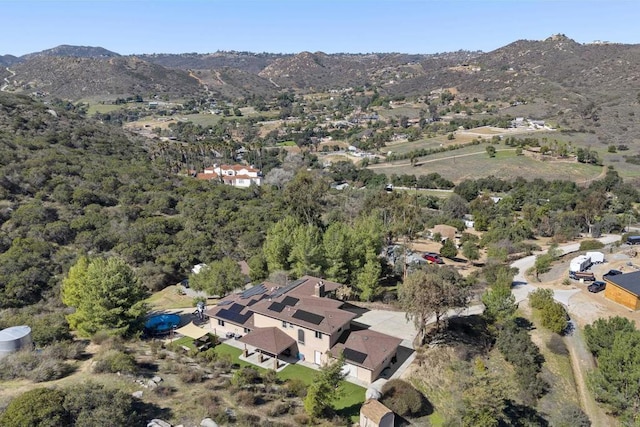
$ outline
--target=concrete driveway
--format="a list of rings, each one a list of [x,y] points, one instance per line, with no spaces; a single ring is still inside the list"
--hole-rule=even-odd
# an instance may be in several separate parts
[[[370,310],[365,312],[360,316],[354,319],[354,322],[368,326],[371,330],[399,338],[403,340],[401,345],[409,348],[413,348],[413,341],[417,335],[417,331],[412,321],[406,319],[405,312],[400,312],[381,310]]]

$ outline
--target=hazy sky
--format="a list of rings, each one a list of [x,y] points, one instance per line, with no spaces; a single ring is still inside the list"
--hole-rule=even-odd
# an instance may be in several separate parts
[[[228,1],[206,0],[82,0],[68,1],[46,0],[0,0],[0,54],[22,55],[65,44],[103,47],[121,54],[154,53],[214,52],[220,50],[285,53],[309,51],[364,53],[373,52],[435,53],[462,49],[491,51],[519,39],[540,40],[561,32],[582,44],[598,40],[625,43],[640,43],[640,33],[637,20],[640,15],[640,0],[316,0],[242,0]]]

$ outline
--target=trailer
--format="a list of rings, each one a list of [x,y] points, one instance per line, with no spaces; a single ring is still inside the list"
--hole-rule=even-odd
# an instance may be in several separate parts
[[[584,272],[571,272],[569,273],[569,277],[574,280],[592,281],[596,280],[595,276],[592,272],[588,272],[582,271]]]
[[[605,262],[605,258],[603,253],[601,252],[588,252],[584,255],[591,259],[591,263],[594,264],[598,264],[603,263]]]
[[[581,272],[586,270],[592,265],[591,258],[585,255],[581,255],[571,260],[569,268],[570,272]]]
[[[629,236],[627,237],[627,241],[626,243],[630,245],[636,245],[640,244],[640,235],[632,235],[634,236]]]

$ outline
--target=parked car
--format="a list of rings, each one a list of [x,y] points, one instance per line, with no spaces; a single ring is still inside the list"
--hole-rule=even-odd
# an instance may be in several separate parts
[[[440,256],[439,254],[431,252],[425,252],[422,256],[427,262],[433,264],[433,263],[438,264],[444,264],[444,262]]]
[[[596,293],[601,291],[605,289],[606,287],[606,283],[602,281],[596,281],[591,284],[587,288],[589,292]]]
[[[623,272],[619,270],[611,269],[613,270],[610,270],[606,273],[603,275],[603,279],[607,277],[619,275],[624,273]]]

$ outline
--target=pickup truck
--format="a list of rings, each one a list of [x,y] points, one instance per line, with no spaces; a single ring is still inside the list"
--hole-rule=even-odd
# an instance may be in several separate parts
[[[585,281],[594,281],[596,280],[595,275],[591,272],[569,272],[569,277],[574,280],[579,280],[581,279]]]

